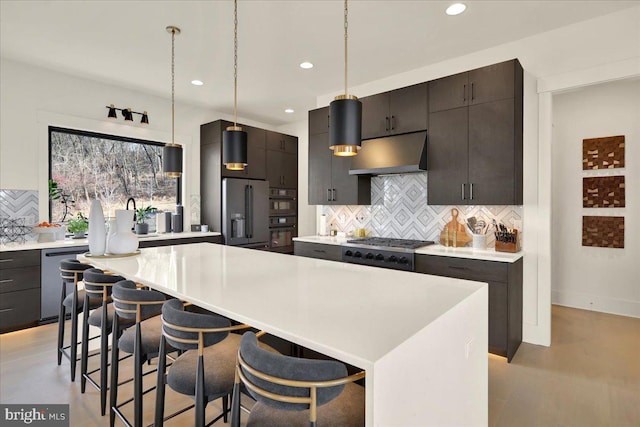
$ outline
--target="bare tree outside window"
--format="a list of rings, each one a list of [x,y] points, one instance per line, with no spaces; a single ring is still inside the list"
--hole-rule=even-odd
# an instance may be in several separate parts
[[[175,210],[177,187],[176,179],[168,178],[162,174],[162,144],[151,142],[56,128],[50,128],[50,176],[75,202],[73,216],[79,211],[88,217],[91,199],[101,200],[105,216],[114,217],[116,209],[124,209],[128,198],[135,198],[137,207],[153,206],[159,210]],[[64,205],[54,201],[51,205],[50,217],[52,221],[60,221],[64,214]]]

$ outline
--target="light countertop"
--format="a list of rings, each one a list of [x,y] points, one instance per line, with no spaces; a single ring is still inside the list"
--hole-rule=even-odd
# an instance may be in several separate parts
[[[123,258],[78,258],[160,291],[366,370],[366,426],[389,425],[398,421],[398,405],[402,406],[400,425],[426,425],[441,425],[445,421],[451,425],[486,425],[488,403],[487,320],[488,284],[482,283],[281,254],[206,243],[140,249],[141,255]],[[452,401],[456,401],[455,410],[442,411]],[[400,388],[407,392],[398,394]]]
[[[0,245],[0,252],[15,251],[41,249],[60,248],[82,246],[88,246],[88,238],[80,239],[67,238],[64,240],[60,240],[49,242],[40,243],[36,241],[28,241],[24,243],[9,243]],[[174,239],[180,239],[211,236],[219,236],[222,234],[218,232],[183,232],[181,233],[163,233],[159,234],[153,233],[146,235],[138,235],[139,241],[169,240]]]
[[[522,251],[516,253],[498,252],[492,249],[486,249],[482,250],[469,247],[462,247],[456,248],[443,246],[439,244],[436,244],[420,248],[415,251],[416,254],[443,256],[472,259],[512,263],[523,257]],[[350,237],[310,236],[302,236],[293,238],[294,241],[323,244],[340,245],[354,238]]]

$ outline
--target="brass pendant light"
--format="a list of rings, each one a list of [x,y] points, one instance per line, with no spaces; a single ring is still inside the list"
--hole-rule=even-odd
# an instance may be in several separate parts
[[[174,142],[175,114],[175,36],[180,33],[180,29],[174,26],[167,26],[166,29],[171,35],[172,44],[171,53],[171,79],[172,83],[171,92],[171,112],[172,116],[171,129],[171,143],[165,145],[163,149],[163,171],[166,176],[170,178],[181,178],[183,168],[182,163],[183,153],[182,146]]]
[[[362,103],[354,96],[348,94],[347,78],[348,72],[348,7],[347,0],[344,1],[344,65],[345,93],[336,97],[330,104],[330,149],[334,151],[334,155],[339,156],[356,156],[361,146]]]
[[[247,135],[237,123],[237,96],[238,64],[237,66],[238,35],[237,0],[234,0],[234,125],[228,127],[223,133],[223,163],[228,170],[243,170],[247,164]]]

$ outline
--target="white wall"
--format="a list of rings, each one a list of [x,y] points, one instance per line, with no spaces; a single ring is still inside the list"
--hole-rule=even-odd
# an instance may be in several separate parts
[[[558,304],[618,314],[640,317],[640,238],[640,108],[640,80],[634,79],[597,85],[553,96],[553,117],[552,168],[553,172],[552,247],[552,301]],[[625,168],[596,171],[582,171],[582,139],[587,138],[608,136],[625,135]],[[625,249],[582,247],[582,215],[625,216]],[[626,184],[626,208],[582,208],[582,177],[608,176],[624,175]]]
[[[523,243],[524,265],[523,314],[523,341],[549,346],[551,339],[551,255],[551,152],[551,94],[543,92],[563,89],[633,75],[640,75],[640,10],[639,6],[456,58],[350,88],[350,93],[361,97],[449,75],[515,58],[519,59],[525,71],[524,126],[524,168]],[[317,107],[326,106],[339,91],[317,97]]]
[[[171,106],[170,99],[150,95],[9,60],[3,58],[0,65],[0,112],[0,189],[39,190],[39,213],[41,221],[48,219],[47,181],[48,177],[48,126],[50,125],[162,142],[169,142],[171,138]],[[183,199],[187,227],[193,214],[199,219],[198,205],[200,190],[199,135],[201,124],[220,119],[232,119],[229,115],[198,107],[176,103],[176,142],[184,145],[185,166],[183,184]],[[106,118],[107,110],[104,106],[112,103],[121,108],[131,107],[135,111],[149,111],[150,126],[143,127],[137,122],[114,121]],[[267,129],[275,130],[273,126],[240,118],[243,123]],[[192,213],[191,202],[196,202]]]

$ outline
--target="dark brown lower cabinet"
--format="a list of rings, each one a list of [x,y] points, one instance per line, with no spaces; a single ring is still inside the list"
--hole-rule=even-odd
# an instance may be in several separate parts
[[[8,332],[26,327],[37,325],[40,318],[40,290],[41,285],[40,268],[40,250],[29,250],[25,251],[0,252],[0,333]]]
[[[337,261],[342,261],[342,250],[340,245],[323,244],[297,241],[294,241],[294,255],[313,258]]]
[[[418,254],[416,258],[416,272],[421,273],[489,283],[488,295],[489,305],[488,309],[489,313],[488,323],[489,333],[488,340],[489,352],[506,357],[509,363],[511,361],[522,341],[522,267],[523,263],[522,258],[512,263]]]

